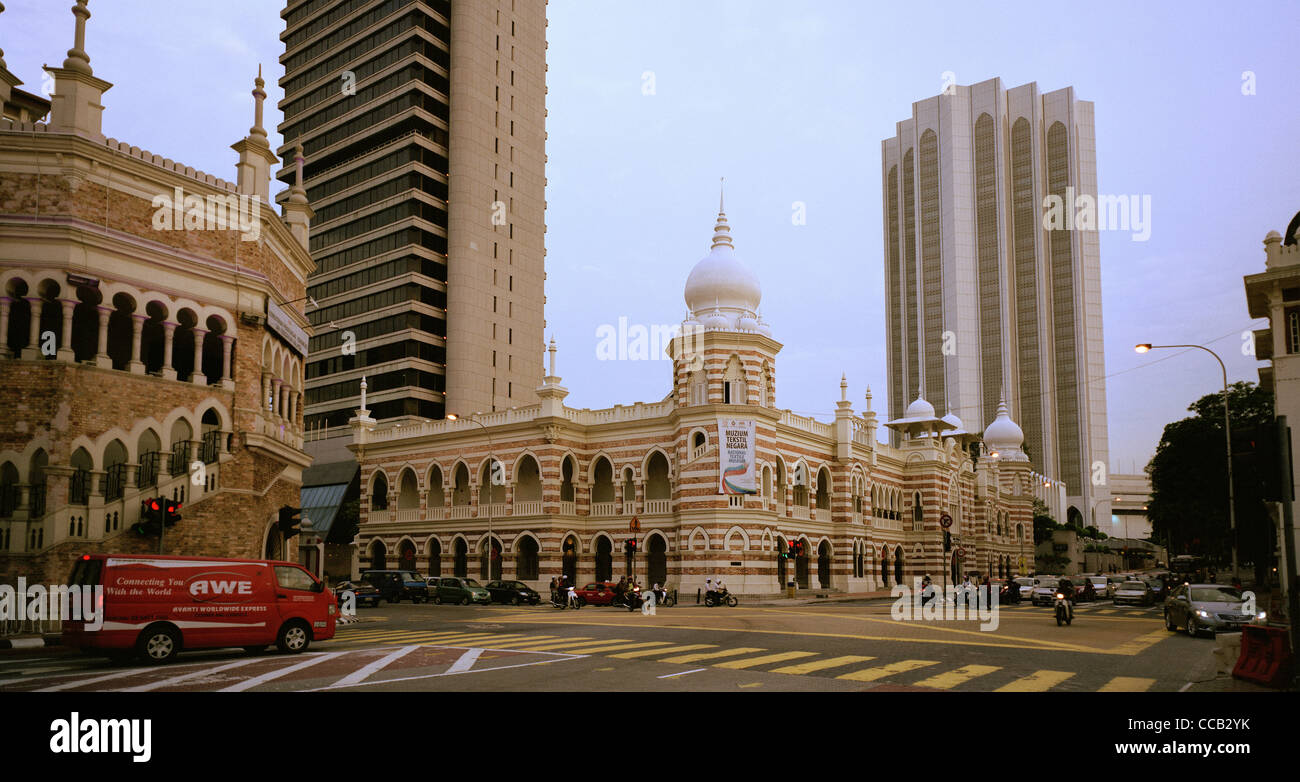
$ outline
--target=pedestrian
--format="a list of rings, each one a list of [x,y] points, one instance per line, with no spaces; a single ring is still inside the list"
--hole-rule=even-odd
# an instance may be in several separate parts
[[[932,581],[930,576],[927,574],[922,578],[921,597],[921,604],[924,605],[934,598],[934,590],[932,586]]]
[[[558,583],[556,578],[552,577],[549,584],[551,600],[552,603],[558,602],[557,597],[557,591]]]

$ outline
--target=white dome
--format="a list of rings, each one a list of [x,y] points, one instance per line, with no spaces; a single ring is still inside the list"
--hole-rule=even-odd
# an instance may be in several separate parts
[[[983,439],[987,447],[993,451],[1019,451],[1024,439],[1023,431],[1009,416],[1005,400],[1001,400],[999,405],[996,419],[985,428]]]
[[[757,331],[763,335],[771,337],[773,334],[771,327],[760,315],[758,319]]]
[[[696,264],[688,277],[684,291],[685,302],[690,310],[698,317],[707,309],[719,307],[736,315],[756,312],[761,299],[761,288],[755,274],[736,257],[725,215],[720,211],[710,254]]]
[[[935,416],[935,408],[928,402],[919,396],[916,400],[910,404],[906,410],[904,417],[910,419],[933,419]]]
[[[736,323],[736,328],[745,331],[757,331],[759,327],[758,322],[751,314],[747,313],[739,318]]]
[[[720,310],[716,309],[701,320],[702,324],[706,329],[714,329],[723,330],[732,328],[732,321],[724,314]]]
[[[941,419],[941,420],[952,425],[955,433],[964,431],[964,425],[961,419],[956,415],[950,412]]]

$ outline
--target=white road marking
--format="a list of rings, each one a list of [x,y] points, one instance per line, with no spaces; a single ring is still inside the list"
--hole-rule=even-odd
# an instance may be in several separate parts
[[[339,687],[357,684],[392,663],[420,647],[415,645],[403,647],[377,660],[370,663],[336,682],[332,687]]]
[[[1179,692],[1184,692],[1192,686],[1193,682],[1189,681],[1182,686],[1179,690]]]
[[[390,684],[408,681],[455,675],[465,675],[545,664],[586,657],[586,655],[571,655],[556,659],[536,661],[526,663],[476,669],[454,673],[448,672],[402,677],[372,682],[362,682],[354,684],[344,685],[338,684],[306,690],[306,692],[325,691],[344,687],[369,686],[377,684]]]
[[[706,670],[708,670],[704,668],[700,668],[661,676],[656,677],[660,679],[670,678],[678,676],[685,675]]]
[[[481,648],[471,648],[466,651],[445,673],[457,673],[471,669],[484,650]]]
[[[248,658],[217,666],[208,668],[146,684],[119,690],[125,692],[139,692],[152,690],[171,685],[187,680],[224,671],[235,668],[244,666],[257,661],[259,658]]]
[[[272,671],[219,690],[219,692],[241,692],[288,674],[336,657],[345,653],[340,651],[321,655],[278,670]]]

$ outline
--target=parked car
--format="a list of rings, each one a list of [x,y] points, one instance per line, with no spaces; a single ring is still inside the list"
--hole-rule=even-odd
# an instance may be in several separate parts
[[[490,595],[492,602],[519,605],[524,602],[536,606],[540,601],[540,594],[520,581],[491,581],[485,587]]]
[[[424,578],[414,571],[400,570],[363,570],[359,579],[377,588],[383,598],[392,604],[408,599],[415,603],[426,602],[429,598],[428,588]]]
[[[371,584],[359,579],[355,581],[345,580],[337,583],[334,589],[337,599],[337,604],[341,607],[344,599],[343,592],[352,591],[354,598],[354,606],[360,606],[364,605],[377,606],[382,598],[380,591]]]
[[[1038,583],[1033,589],[1031,595],[1031,601],[1034,606],[1045,605],[1049,606],[1053,604],[1060,581],[1057,577],[1044,577],[1038,579]]]
[[[475,579],[463,577],[443,577],[438,580],[438,584],[432,600],[437,604],[446,603],[456,603],[462,605],[473,603],[487,604],[491,602],[491,596],[487,589],[481,586]]]
[[[610,605],[614,602],[616,582],[607,581],[589,583],[576,591],[578,598],[585,605]]]
[[[1242,625],[1250,622],[1254,617],[1242,612],[1242,596],[1239,590],[1227,585],[1200,583],[1181,585],[1173,590],[1164,608],[1164,616],[1167,629],[1172,632],[1183,626],[1188,635],[1195,637],[1203,631],[1208,631],[1212,637],[1217,632],[1227,632],[1240,631]]]
[[[1145,581],[1135,579],[1124,581],[1114,595],[1114,604],[1118,606],[1127,604],[1149,606],[1153,604],[1153,595],[1149,584]]]
[[[1020,595],[1022,601],[1028,601],[1032,599],[1032,594],[1035,586],[1039,583],[1039,579],[1028,577],[1015,578],[1015,582],[1019,585]]]

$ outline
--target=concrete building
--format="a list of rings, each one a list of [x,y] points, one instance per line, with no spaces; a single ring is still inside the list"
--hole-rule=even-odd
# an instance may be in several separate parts
[[[882,178],[890,414],[897,417],[918,389],[938,408],[978,427],[992,420],[1003,392],[1013,416],[1025,429],[1025,447],[1038,473],[1067,486],[1067,509],[1057,521],[1105,522],[1111,515],[1105,472],[1108,456],[1098,235],[1092,230],[1066,230],[1049,221],[1053,196],[1071,216],[1077,201],[1090,199],[1097,206],[1093,103],[1076,99],[1072,87],[1041,94],[1034,82],[1007,90],[997,78],[969,86],[952,85],[945,93],[914,103],[911,117],[897,123],[896,136],[882,141]]]
[[[361,376],[368,376],[370,409],[376,418],[412,422],[443,418],[444,412],[487,412],[536,403],[535,388],[543,373],[546,3],[536,0],[353,0],[348,3],[290,0],[284,5],[283,149],[286,160],[298,144],[306,151],[305,184],[314,219],[310,250],[317,265],[306,290],[316,304],[307,313],[317,328],[306,367],[306,422],[309,429],[344,427],[357,405]],[[291,165],[277,172],[286,183],[295,175]]]
[[[1151,497],[1151,485],[1149,477],[1144,474],[1126,474],[1112,473],[1110,477],[1110,486],[1112,493],[1112,511],[1108,526],[1097,525],[1099,530],[1112,537],[1139,540],[1150,540],[1153,529],[1146,507]]]
[[[93,74],[86,46],[87,0],[77,0],[74,45],[58,69],[47,123],[36,110],[23,119],[8,108],[28,100],[10,89],[19,82],[0,59],[0,99],[6,107],[0,126],[0,579],[10,584],[16,576],[62,583],[74,558],[85,552],[157,552],[159,541],[133,531],[146,497],[181,499],[183,521],[165,532],[165,553],[249,557],[289,555],[275,523],[280,506],[297,506],[302,471],[311,461],[302,448],[303,371],[309,328],[300,308],[312,264],[306,245],[310,210],[299,182],[278,215],[268,199],[272,153],[262,123],[263,81],[256,80],[253,128],[238,144],[237,182],[231,183],[103,134],[100,121],[110,83]]]
[[[834,422],[826,423],[777,407],[777,356],[783,346],[757,314],[762,292],[754,274],[737,258],[726,214],[719,214],[710,253],[691,270],[684,291],[689,314],[669,349],[674,371],[666,394],[651,402],[596,410],[567,408],[552,342],[549,370],[534,406],[413,425],[379,424],[363,406],[351,423],[362,488],[358,567],[410,566],[427,574],[519,579],[543,590],[551,577],[564,573],[579,584],[632,574],[647,584],[668,583],[691,595],[709,577],[723,576],[737,594],[775,594],[791,578],[803,588],[861,592],[944,572],[1023,573],[1033,557],[1031,466],[1019,448],[1023,435],[1003,407],[985,434],[985,445],[917,399],[900,418],[885,424],[899,433],[899,447],[880,445],[869,389],[864,411],[855,413],[842,378]],[[960,553],[944,554],[940,520],[948,514]]]
[[[1265,255],[1265,272],[1245,276],[1244,281],[1250,318],[1268,318],[1269,326],[1254,332],[1255,357],[1269,364],[1259,368],[1260,385],[1274,394],[1275,415],[1285,416],[1292,433],[1292,486],[1300,485],[1300,453],[1296,449],[1300,427],[1300,212],[1288,224],[1285,237],[1271,230],[1263,240]],[[1277,525],[1279,583],[1286,585],[1290,578],[1286,559],[1280,505],[1270,502]],[[1296,535],[1297,552],[1300,552],[1300,535]]]

